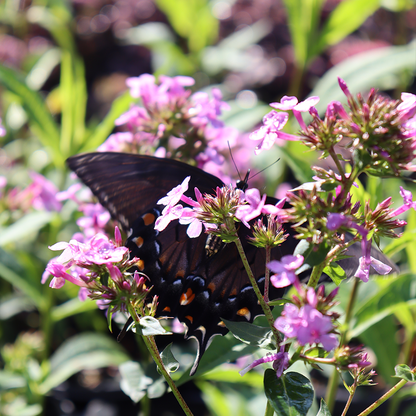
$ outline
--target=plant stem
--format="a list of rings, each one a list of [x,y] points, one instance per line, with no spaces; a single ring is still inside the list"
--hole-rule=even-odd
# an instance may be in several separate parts
[[[344,409],[341,416],[346,416],[346,414],[351,404],[353,398],[355,394],[357,386],[356,383],[355,379],[354,382],[354,383],[352,387],[351,386],[352,391],[349,391],[349,397]]]
[[[317,285],[324,269],[326,265],[326,262],[324,261],[318,265],[313,267],[311,275],[308,282],[308,286],[314,288],[316,288]]]
[[[265,275],[264,294],[264,299],[267,304],[269,301],[269,293],[270,275],[270,271],[267,266],[266,266],[265,270]],[[266,249],[266,265],[267,265],[270,261],[271,257],[271,248],[270,246],[266,246],[265,251]]]
[[[354,279],[353,287],[350,295],[346,311],[345,320],[345,329],[341,335],[340,340],[340,345],[344,345],[348,341],[347,337],[349,329],[349,324],[351,320],[353,309],[354,304],[357,296],[358,291],[359,279]],[[336,397],[336,393],[338,388],[339,375],[338,371],[335,367],[329,380],[325,400],[329,410],[332,413],[334,406]]]
[[[255,278],[249,264],[242,245],[240,240],[237,235],[237,239],[235,241],[236,245],[249,279],[252,286],[261,306],[271,329],[275,337],[277,344],[281,343],[281,336],[277,330],[274,326],[274,318],[272,314],[271,310],[269,306],[265,301],[258,286]]]
[[[359,416],[365,416],[371,413],[372,412],[383,403],[396,393],[403,387],[406,385],[407,381],[405,380],[400,380],[399,382],[370,406],[358,415]]]
[[[183,398],[177,387],[167,371],[164,366],[157,347],[155,340],[153,336],[143,336],[143,339],[149,351],[166,381],[170,387],[178,402],[187,416],[193,416],[193,415],[187,404]]]

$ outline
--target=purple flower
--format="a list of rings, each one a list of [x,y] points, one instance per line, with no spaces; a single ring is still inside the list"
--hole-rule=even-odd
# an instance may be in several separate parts
[[[286,111],[288,110],[292,110],[294,115],[298,122],[300,126],[303,130],[306,130],[306,126],[301,115],[301,112],[306,112],[311,110],[319,101],[319,97],[315,96],[312,96],[303,101],[298,103],[297,97],[292,97],[284,96],[279,104],[276,102],[269,105],[277,109]]]
[[[243,369],[238,373],[242,376],[255,367],[259,365],[264,363],[273,362],[273,367],[276,372],[276,376],[279,378],[283,373],[284,370],[288,368],[289,364],[289,354],[284,351],[284,346],[281,346],[280,352],[267,355],[261,358],[254,361],[248,366]]]
[[[246,227],[250,228],[248,222],[262,214],[270,214],[275,215],[279,213],[279,208],[273,205],[265,204],[266,199],[266,195],[265,193],[261,199],[259,189],[253,188],[245,191],[245,200],[249,204],[239,206],[237,210],[235,216],[240,220],[241,220]]]
[[[391,267],[374,258],[370,256],[368,257],[364,256],[359,258],[359,266],[357,270],[353,276],[360,278],[363,282],[367,282],[369,279],[370,270],[370,266],[374,268],[378,274],[384,275],[389,274],[392,269]]]
[[[412,193],[409,191],[400,186],[400,195],[402,196],[403,200],[403,205],[392,212],[390,213],[391,217],[397,216],[403,213],[412,208],[416,210],[416,202],[412,201]]]
[[[416,95],[410,93],[402,92],[401,97],[402,102],[397,108],[398,111],[401,115],[401,119],[403,120],[407,120],[411,118],[415,115],[416,111]]]
[[[300,309],[299,316],[301,320],[301,324],[298,328],[297,333],[297,340],[302,345],[318,343],[321,343],[326,351],[330,351],[338,345],[338,340],[335,334],[330,334],[328,333],[334,329],[331,319],[327,316],[325,316],[320,312],[310,305],[305,305]]]
[[[300,288],[300,284],[295,272],[303,263],[304,259],[303,255],[292,256],[294,255],[287,255],[282,257],[280,261],[275,260],[268,263],[267,266],[272,272],[277,273],[270,277],[271,284],[277,288],[287,287],[292,284],[294,284],[296,288]]]
[[[335,334],[330,333],[334,328],[331,319],[320,312],[309,304],[305,305],[300,308],[292,304],[285,304],[284,310],[279,318],[276,319],[274,326],[288,338],[296,338],[300,345],[313,344],[321,343],[327,352],[333,349],[339,344]]]
[[[271,111],[263,117],[263,126],[251,133],[248,137],[252,140],[261,140],[261,143],[257,146],[255,150],[255,154],[259,154],[261,151],[270,149],[277,139],[280,139],[292,141],[298,140],[298,137],[281,131],[288,119],[288,114],[284,112]]]

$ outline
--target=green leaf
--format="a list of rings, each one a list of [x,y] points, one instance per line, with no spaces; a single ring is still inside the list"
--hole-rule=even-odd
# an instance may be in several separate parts
[[[90,299],[86,299],[85,301],[82,301],[77,298],[73,298],[62,304],[53,308],[51,312],[51,319],[56,322],[66,318],[80,313],[85,312],[92,310],[96,310],[97,308],[96,302]]]
[[[165,330],[157,319],[153,317],[149,316],[144,317],[140,318],[140,322],[135,324],[132,331],[144,336],[165,335],[170,335],[171,333]]]
[[[30,213],[24,216],[6,228],[1,230],[0,235],[0,246],[4,246],[11,243],[15,243],[20,241],[27,240],[31,235],[35,235],[37,233],[47,224],[51,221],[53,217],[53,213],[44,211],[39,211]]]
[[[346,274],[343,268],[333,261],[331,264],[324,268],[323,272],[328,275],[331,279],[337,286],[346,278]]]
[[[89,136],[86,137],[84,143],[80,147],[79,151],[80,153],[89,151],[94,150],[104,142],[108,137],[111,133],[115,126],[114,123],[117,118],[122,114],[128,110],[130,105],[134,100],[130,94],[128,90],[125,93],[113,101],[111,108],[109,112],[99,125],[94,128],[94,132]]]
[[[204,354],[199,364],[196,376],[200,376],[220,365],[227,362],[232,362],[243,356],[251,354],[258,350],[258,346],[254,346],[243,344],[230,334],[225,335],[227,336],[215,336],[210,346]],[[178,386],[192,379],[193,378],[186,371],[176,383]]]
[[[368,0],[364,1],[360,0],[344,0],[338,4],[326,21],[322,30],[322,32],[317,40],[317,45],[314,49],[314,53],[317,54],[326,49],[327,46],[336,44],[361,26],[367,18],[373,14],[380,6],[380,0]]]
[[[3,250],[0,250],[0,278],[2,278],[18,289],[30,298],[33,303],[37,308],[42,309],[45,303],[45,300],[42,294],[30,279],[26,279],[10,267],[6,267],[5,263],[1,257],[4,252]]]
[[[311,52],[316,41],[317,34],[323,0],[284,0],[284,4],[287,10],[288,18],[288,22],[296,59],[300,68],[304,68],[306,64],[313,56],[311,56]]]
[[[373,290],[370,295],[365,300],[360,302],[358,307],[355,311],[355,324],[349,335],[351,337],[357,337],[368,328],[401,308],[403,303],[407,303],[410,306],[416,306],[414,283],[415,279],[415,275],[411,274],[404,274],[395,278],[389,279],[373,277],[373,281],[380,283],[379,289]]]
[[[319,412],[318,412],[317,416],[331,416],[331,414],[324,399],[321,399]]]
[[[273,341],[272,331],[268,328],[254,325],[250,323],[246,322],[235,322],[222,319],[226,326],[237,339],[247,344],[252,345],[256,345],[262,348],[274,350],[276,347]]]
[[[393,240],[385,247],[384,246],[383,253],[388,257],[390,257],[404,249],[406,249],[409,244],[414,243],[416,242],[416,230],[406,230],[406,231],[402,233],[401,237]]]
[[[312,404],[314,396],[314,393],[312,385],[308,379],[299,373],[290,372],[283,375],[279,378],[276,377],[276,371],[267,368],[264,375],[264,387],[266,396],[276,413],[280,416],[305,416]]]
[[[152,378],[146,376],[142,368],[138,362],[128,361],[119,366],[120,375],[121,375],[120,387],[123,392],[128,396],[136,403],[140,401],[145,395],[147,391],[148,386],[150,386],[153,382]]]
[[[118,343],[108,336],[97,333],[83,333],[83,334],[75,336],[64,342],[50,358],[51,371],[49,375],[43,383],[39,387],[40,394],[45,394],[66,380],[71,376],[80,371],[86,369],[93,369],[110,366],[117,366],[129,359]]]
[[[8,371],[0,370],[0,391],[5,391],[5,390],[21,388],[26,387],[27,383],[26,379],[22,376]]]
[[[416,376],[415,374],[408,366],[404,364],[400,364],[400,365],[395,366],[395,376],[392,377],[400,378],[409,382],[416,382]]]
[[[383,89],[392,89],[403,84],[401,76],[404,70],[414,74],[415,70],[414,57],[416,53],[416,41],[413,41],[406,46],[396,46],[381,48],[357,54],[343,61],[329,70],[320,79],[311,93],[320,97],[320,102],[315,106],[320,113],[324,113],[328,102],[335,100],[346,102],[346,98],[339,87],[337,79],[338,76],[345,80],[352,94],[359,92],[368,91],[371,87]]]
[[[150,399],[158,398],[164,395],[165,391],[166,393],[167,386],[163,377],[161,377],[153,382],[147,389],[147,394]]]
[[[179,363],[174,356],[171,350],[172,344],[173,343],[169,343],[160,355],[165,368],[169,373],[176,372],[179,368]]]
[[[16,95],[21,101],[20,103],[28,115],[30,127],[38,137],[44,146],[52,153],[53,159],[58,165],[63,165],[65,159],[67,155],[62,155],[60,151],[59,144],[60,140],[58,127],[47,108],[41,95],[37,92],[29,88],[25,83],[23,75],[19,73],[14,69],[11,69],[4,66],[0,65],[0,83],[4,85],[7,89]]]

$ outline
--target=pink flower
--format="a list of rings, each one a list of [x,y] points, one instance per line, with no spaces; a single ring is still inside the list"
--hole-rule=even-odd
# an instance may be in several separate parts
[[[353,276],[360,278],[363,282],[367,282],[369,279],[370,270],[370,266],[374,268],[378,274],[384,275],[389,274],[392,269],[391,267],[372,257],[367,258],[364,256],[359,258],[359,266],[357,270]]]
[[[240,375],[242,376],[255,367],[259,365],[264,363],[273,362],[273,367],[276,372],[276,375],[278,378],[282,376],[284,370],[288,368],[289,364],[289,354],[284,351],[284,346],[282,346],[279,353],[269,354],[261,358],[256,360],[239,372]]]
[[[301,324],[298,328],[297,333],[297,340],[302,345],[318,343],[321,343],[326,351],[330,351],[338,345],[338,340],[335,334],[328,333],[334,329],[331,319],[327,316],[321,315],[323,314],[308,304],[300,308],[299,317],[301,320]]]
[[[159,231],[163,231],[169,224],[170,222],[178,219],[181,218],[182,213],[184,209],[182,205],[177,205],[173,206],[171,205],[166,205],[161,214],[157,219],[155,223],[155,230]]]
[[[268,263],[267,266],[270,270],[276,274],[272,275],[270,279],[271,282],[274,287],[279,288],[286,287],[292,284],[294,284],[296,288],[300,288],[300,284],[295,272],[303,263],[304,259],[303,255],[292,256],[294,255],[287,255],[282,257],[280,261],[274,260]]]
[[[312,96],[303,101],[298,103],[297,97],[292,97],[284,96],[279,103],[275,102],[270,104],[273,108],[286,111],[288,110],[292,110],[294,115],[298,122],[300,126],[303,130],[306,130],[306,126],[300,113],[310,111],[319,101],[319,97],[315,96]]]
[[[335,334],[330,333],[334,328],[331,319],[320,312],[309,304],[303,306],[299,309],[296,305],[286,303],[281,317],[276,319],[274,326],[288,338],[296,338],[300,345],[313,344],[321,343],[326,351],[330,351],[338,345],[338,341]]]
[[[275,215],[278,214],[279,210],[275,205],[265,204],[266,199],[266,195],[265,193],[261,199],[259,189],[253,188],[245,191],[245,200],[249,204],[239,206],[237,210],[235,216],[240,220],[241,220],[246,227],[250,228],[248,222],[262,214],[271,214]]]
[[[270,149],[277,139],[287,140],[292,141],[298,140],[298,137],[284,132],[280,131],[284,126],[288,119],[288,114],[284,112],[283,113],[274,111],[271,111],[263,117],[263,126],[251,133],[248,137],[252,140],[261,140],[261,143],[256,147],[255,154],[259,154],[262,150],[266,150]]]
[[[157,203],[158,204],[170,206],[176,205],[181,199],[182,195],[188,190],[188,185],[190,180],[190,176],[189,176],[184,179],[182,183],[174,188],[170,191],[168,192],[167,196],[164,197],[160,199]]]
[[[412,208],[416,210],[416,201],[412,201],[412,193],[409,191],[400,186],[400,195],[402,196],[403,200],[403,205],[392,212],[390,213],[391,217],[397,216],[403,213]]]

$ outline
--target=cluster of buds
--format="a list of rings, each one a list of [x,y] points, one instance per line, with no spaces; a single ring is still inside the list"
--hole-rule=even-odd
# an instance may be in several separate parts
[[[141,311],[145,306],[145,300],[150,289],[146,285],[147,277],[137,271],[129,272],[138,262],[137,258],[129,259],[129,250],[123,246],[120,232],[116,226],[115,231],[115,243],[102,234],[97,234],[86,243],[82,243],[75,240],[68,242],[59,242],[49,248],[53,250],[64,250],[60,256],[51,260],[48,264],[42,278],[42,283],[45,283],[49,276],[53,276],[49,286],[58,290],[68,281],[80,287],[79,297],[83,300],[87,297],[99,301],[100,306],[108,309],[108,316],[118,311],[127,312]],[[156,306],[150,307],[150,313],[155,313]]]
[[[116,126],[122,127],[127,130],[113,134],[99,147],[98,151],[124,151],[154,154],[160,157],[171,157],[180,158],[185,161],[196,161],[200,169],[211,163],[221,165],[225,159],[220,152],[227,149],[227,141],[231,147],[236,143],[238,132],[235,128],[227,127],[219,118],[223,111],[229,109],[228,104],[222,100],[222,95],[219,89],[213,88],[210,96],[204,92],[193,93],[187,88],[195,84],[194,78],[183,76],[170,77],[161,75],[158,83],[153,75],[144,74],[138,77],[128,78],[126,82],[132,97],[141,100],[115,121]]]

